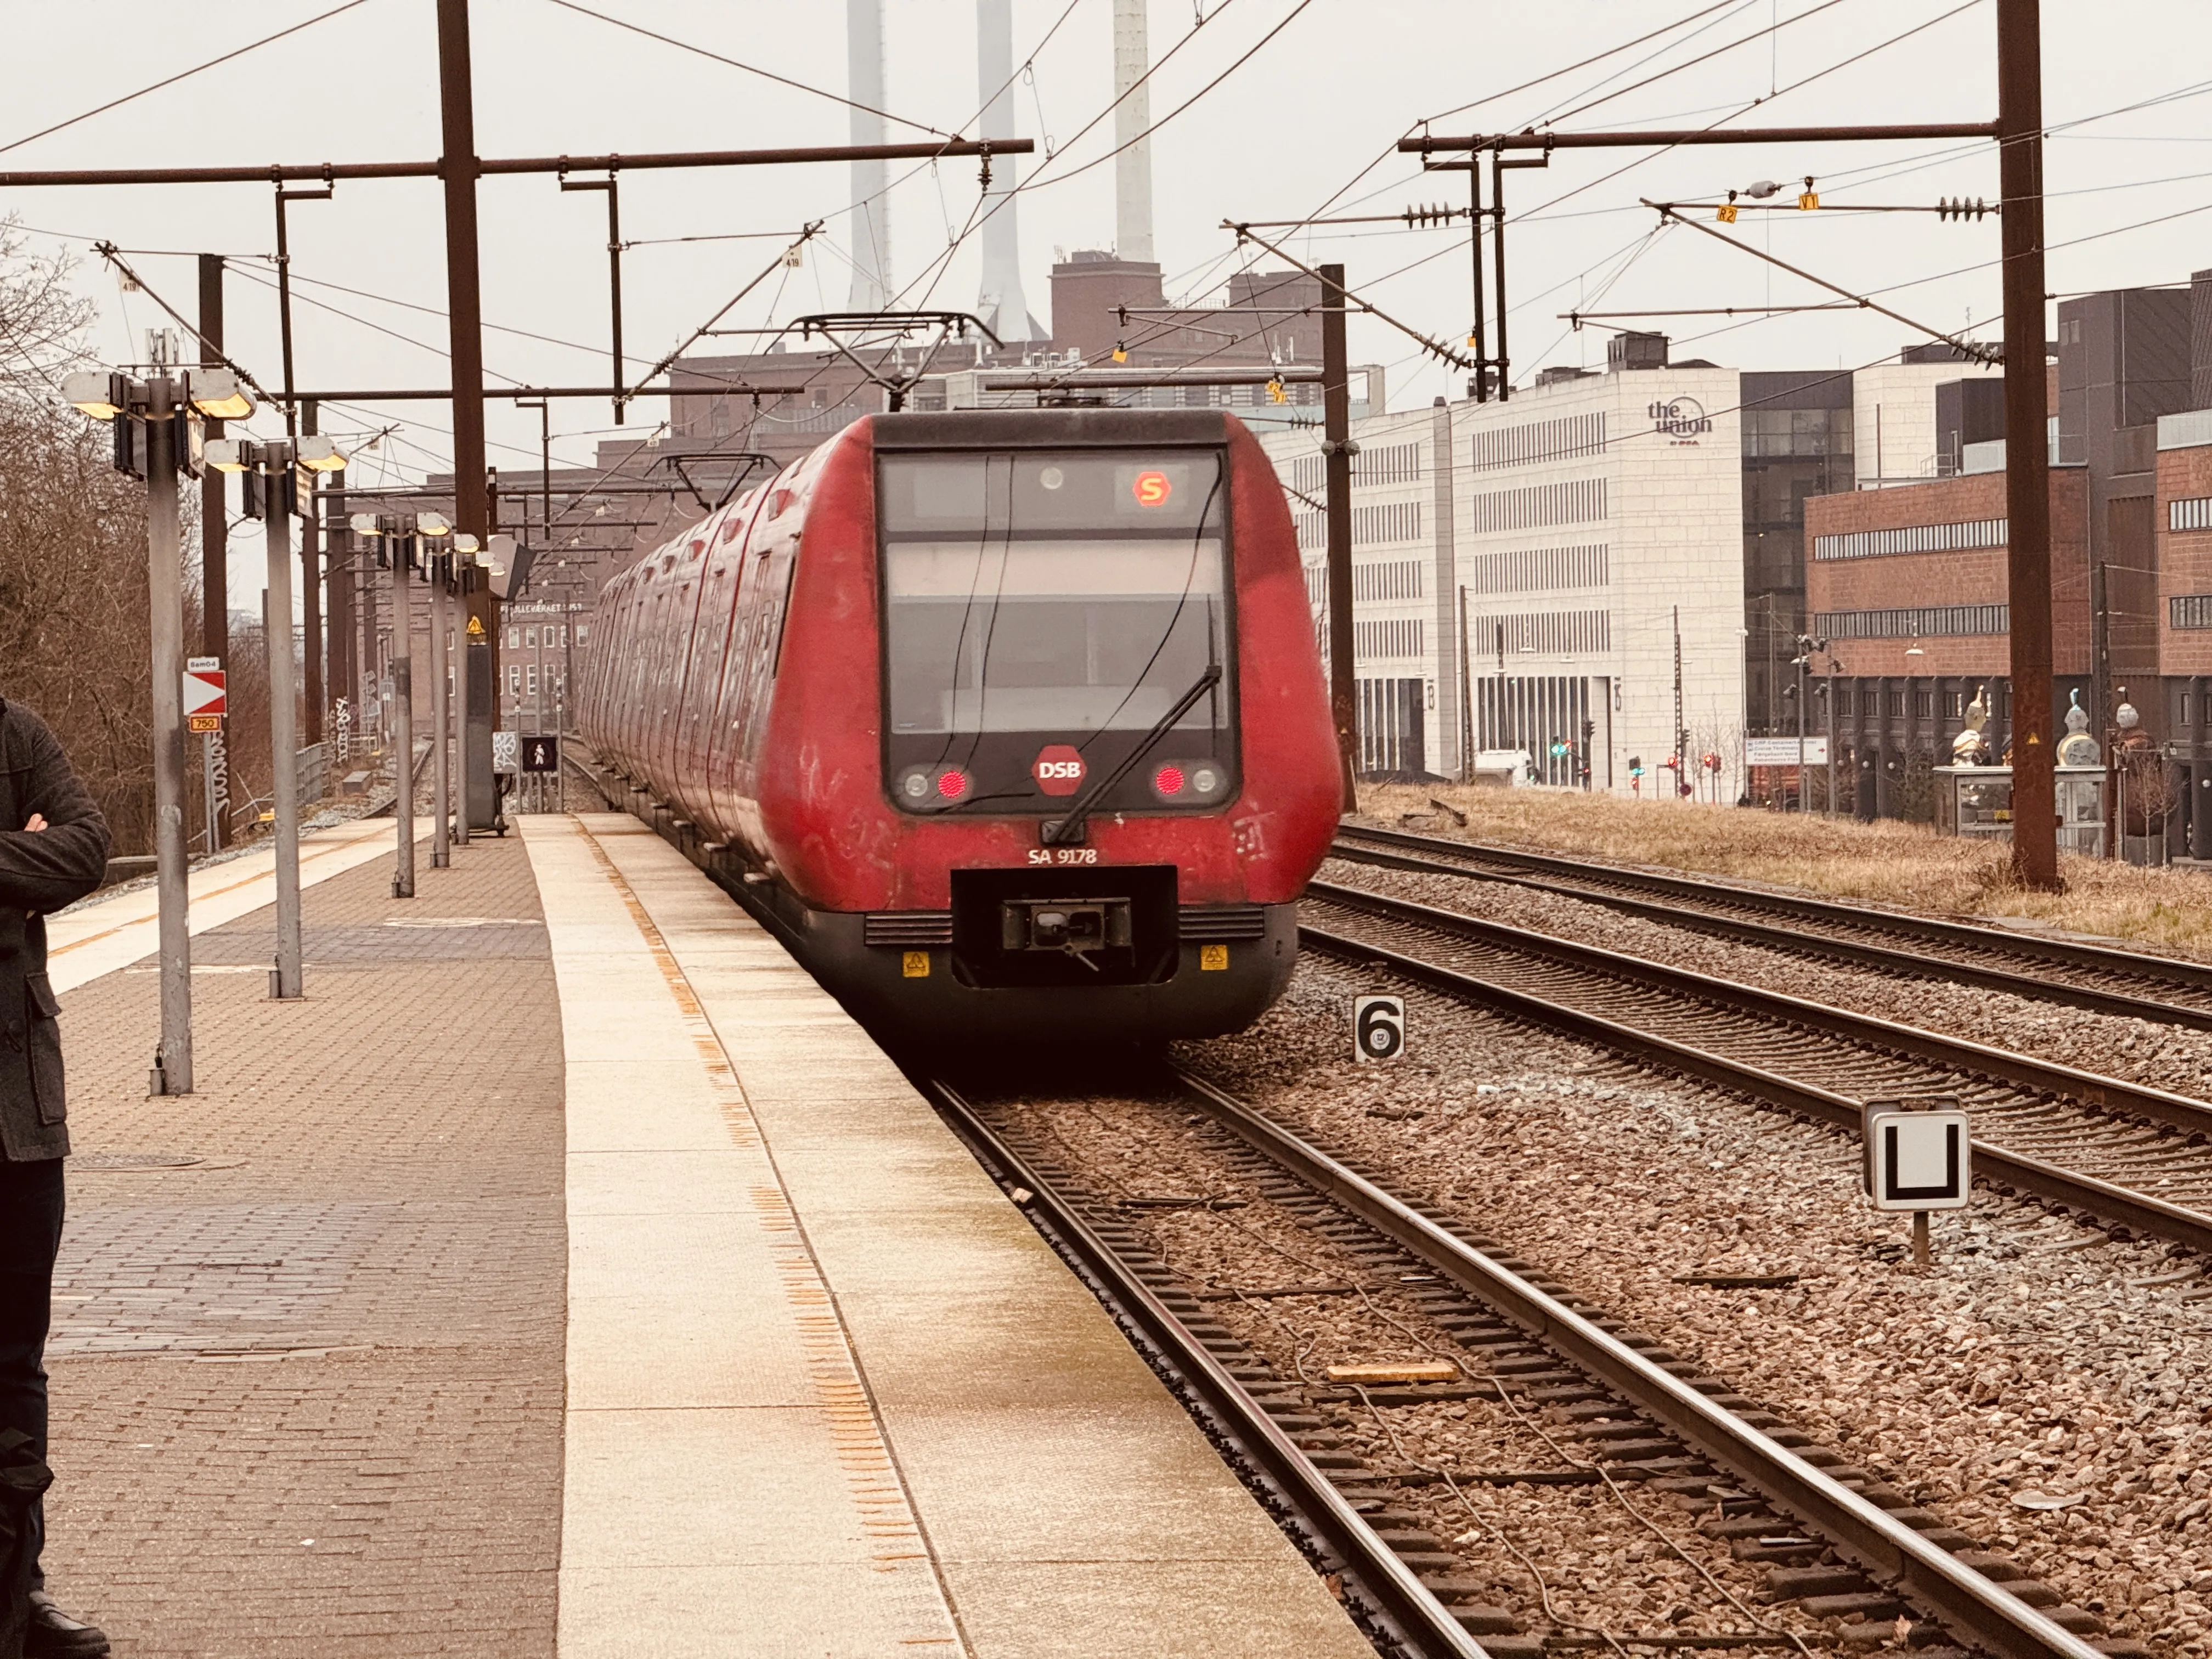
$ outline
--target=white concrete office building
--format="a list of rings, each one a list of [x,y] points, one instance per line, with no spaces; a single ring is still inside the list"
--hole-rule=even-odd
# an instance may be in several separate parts
[[[1675,780],[1662,769],[1686,727],[1692,757],[1719,753],[1724,769],[1700,789],[1732,800],[1740,787],[1743,706],[1743,490],[1736,370],[1683,367],[1557,377],[1499,403],[1464,402],[1357,422],[1352,497],[1356,659],[1364,771],[1459,775],[1465,763],[1462,732],[1472,724],[1471,750],[1528,750],[1551,781],[1578,781],[1587,720],[1590,787],[1628,794],[1632,757],[1644,762],[1643,793],[1666,795]],[[1308,428],[1263,439],[1290,489],[1318,628],[1322,626],[1325,485],[1319,432]],[[1554,738],[1573,744],[1574,757],[1554,762],[1547,752]]]

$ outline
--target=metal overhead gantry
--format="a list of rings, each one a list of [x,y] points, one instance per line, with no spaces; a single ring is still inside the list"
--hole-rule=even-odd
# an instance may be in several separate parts
[[[641,170],[834,163],[865,160],[933,160],[952,156],[980,156],[988,172],[990,155],[1032,153],[1032,140],[955,138],[924,143],[493,158],[477,156],[474,143],[472,76],[467,0],[436,0],[436,23],[443,153],[434,161],[141,168],[13,170],[0,173],[0,190],[57,187],[247,184],[282,186],[293,180],[330,188],[338,180],[437,179],[443,188],[453,426],[456,532],[483,538],[491,528],[483,405],[486,395],[513,396],[518,387],[487,394],[483,383],[476,188],[479,177]],[[497,809],[489,767],[495,599],[486,587],[468,595],[467,737],[463,747],[464,812],[477,823],[488,828]]]
[[[2021,885],[2046,891],[2058,889],[2053,731],[2049,489],[2046,447],[2045,302],[2039,0],[1996,0],[1999,116],[1988,122],[1571,132],[1524,131],[1443,137],[1426,133],[1401,140],[1399,151],[1419,155],[1429,167],[1474,168],[1486,152],[1498,167],[1508,152],[1538,152],[1545,161],[1559,150],[1718,145],[1993,139],[2000,147],[2007,467],[2010,672],[2014,713],[2013,870]],[[1478,214],[1476,310],[1481,314]],[[1502,231],[1503,206],[1494,202],[1487,212]],[[1435,162],[1437,153],[1464,155],[1464,161]]]

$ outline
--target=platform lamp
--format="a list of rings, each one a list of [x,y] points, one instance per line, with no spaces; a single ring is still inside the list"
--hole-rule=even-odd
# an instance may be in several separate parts
[[[264,521],[267,566],[266,641],[270,681],[273,831],[276,848],[276,954],[270,987],[272,1000],[297,1000],[304,995],[298,851],[299,791],[295,661],[291,623],[293,602],[291,522],[297,507],[299,473],[342,470],[349,459],[328,436],[312,435],[283,441],[222,437],[205,445],[206,464],[220,471],[246,475],[249,513],[258,501]]]
[[[228,368],[178,365],[175,336],[165,331],[149,334],[149,374],[143,379],[118,370],[74,371],[62,377],[61,396],[82,413],[114,426],[113,464],[118,471],[146,482],[157,876],[160,1037],[149,1077],[149,1093],[179,1096],[193,1091],[186,848],[184,832],[185,757],[183,609],[177,477],[179,470],[198,476],[204,419],[244,420],[255,410],[239,374]]]
[[[450,522],[441,514],[425,511],[410,514],[363,512],[349,515],[349,526],[357,535],[381,540],[378,561],[392,569],[391,661],[395,744],[394,769],[396,841],[392,896],[410,899],[416,895],[413,793],[415,765],[412,712],[410,577],[421,538],[438,538],[450,533]]]

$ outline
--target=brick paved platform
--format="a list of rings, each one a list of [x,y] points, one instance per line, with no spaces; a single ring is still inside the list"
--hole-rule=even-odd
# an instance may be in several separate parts
[[[420,859],[417,899],[390,899],[390,823],[380,857],[350,846],[320,864],[346,866],[305,892],[307,1001],[283,1006],[265,1000],[274,913],[258,908],[195,938],[196,1095],[149,1101],[143,1091],[158,1022],[153,963],[106,973],[63,995],[76,1149],[52,1358],[55,1404],[49,1571],[64,1603],[104,1625],[122,1656],[532,1656],[552,1651],[560,1509],[565,1241],[560,1020],[537,889],[520,842],[477,840],[442,872]],[[109,1157],[197,1154],[204,1163],[170,1170],[97,1170]],[[251,902],[252,871],[220,866],[223,902]],[[97,905],[71,916],[80,939],[104,932]]]
[[[238,869],[195,893],[196,1096],[143,1097],[157,1014],[153,962],[127,960],[149,902],[130,894],[70,917],[65,1024],[77,1146],[58,1304],[49,1569],[63,1603],[107,1627],[123,1659],[465,1655],[519,1659],[848,1659],[912,1651],[985,1659],[1364,1658],[1372,1650],[1097,1307],[866,1036],[725,895],[632,818],[525,818],[522,836],[463,848],[407,902],[389,898],[389,830],[352,829],[319,846],[306,904],[307,1001],[265,999],[273,928],[265,873]]]

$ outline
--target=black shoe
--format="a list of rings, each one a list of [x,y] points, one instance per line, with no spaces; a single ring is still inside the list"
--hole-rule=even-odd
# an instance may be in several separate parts
[[[107,1659],[112,1645],[101,1630],[72,1619],[62,1612],[43,1590],[30,1593],[30,1614],[22,1651],[25,1659]]]

